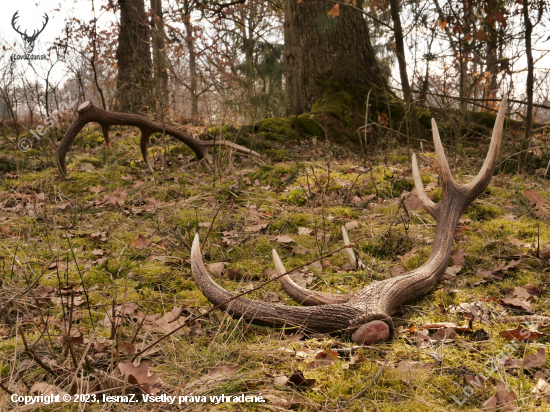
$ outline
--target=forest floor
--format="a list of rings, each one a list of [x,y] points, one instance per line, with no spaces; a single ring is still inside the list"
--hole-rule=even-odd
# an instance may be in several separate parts
[[[201,238],[204,259],[217,282],[228,290],[247,291],[267,281],[274,272],[271,251],[276,248],[287,270],[314,261],[293,276],[298,283],[318,291],[345,293],[420,266],[430,254],[436,223],[419,205],[413,186],[409,154],[403,149],[376,151],[365,162],[356,152],[314,138],[278,148],[274,157],[259,161],[220,150],[214,153],[215,172],[208,172],[187,149],[171,141],[165,170],[160,140],[151,149],[154,178],[140,160],[139,137],[131,128],[112,128],[112,151],[105,149],[98,130],[89,129],[78,137],[68,154],[68,179],[59,178],[49,150],[33,149],[26,153],[4,146],[2,157],[16,167],[0,178],[0,411],[16,410],[7,390],[21,396],[39,393],[84,394],[79,400],[93,403],[21,404],[20,410],[275,410],[423,411],[480,410],[550,410],[550,354],[545,353],[550,331],[547,315],[550,299],[550,196],[546,179],[538,175],[496,174],[486,190],[464,213],[456,231],[450,266],[442,280],[422,298],[405,304],[394,318],[397,330],[395,340],[374,346],[357,347],[347,336],[314,334],[294,329],[278,330],[244,324],[219,311],[207,312],[212,307],[194,284],[189,263],[189,248],[196,232]],[[456,163],[450,155],[453,173],[460,182],[469,182],[481,167],[489,139],[485,136],[476,147],[466,147]],[[425,144],[418,158],[425,188],[437,201],[440,196],[434,147]],[[296,306],[275,281],[248,295],[251,299]],[[365,269],[355,271],[343,250],[321,260],[315,260],[343,246],[341,226],[345,226]],[[142,401],[145,392],[178,396],[173,405]],[[133,394],[139,402],[103,403],[104,396]],[[143,353],[152,343],[174,329],[173,334]],[[264,403],[234,396],[261,396]],[[527,325],[519,325],[517,315],[527,315]],[[202,316],[183,328],[176,329],[195,316]],[[221,399],[221,395],[231,396],[231,403]],[[358,399],[351,399],[368,387]]]

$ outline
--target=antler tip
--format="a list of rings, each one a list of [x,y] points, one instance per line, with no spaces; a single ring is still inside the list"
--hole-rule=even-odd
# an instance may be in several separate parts
[[[200,245],[199,234],[197,233],[194,238],[192,246],[192,250],[198,248],[200,252]]]
[[[279,276],[285,273],[286,271],[282,262],[276,250],[274,249],[273,248],[272,253],[273,259],[276,270]]]

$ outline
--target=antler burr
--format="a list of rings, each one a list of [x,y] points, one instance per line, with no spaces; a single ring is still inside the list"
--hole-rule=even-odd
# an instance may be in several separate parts
[[[287,276],[282,276],[280,282],[287,293],[296,301],[307,307],[292,307],[254,301],[243,297],[235,298],[235,294],[224,289],[211,278],[203,264],[198,234],[193,243],[191,253],[191,268],[196,283],[208,300],[234,317],[258,324],[277,327],[292,325],[319,332],[345,332],[351,334],[352,340],[358,344],[372,344],[393,338],[394,326],[391,316],[404,303],[422,296],[438,282],[448,265],[455,230],[462,213],[485,189],[489,183],[496,167],[502,137],[506,102],[504,97],[498,113],[488,153],[480,172],[470,183],[463,185],[454,181],[444,152],[435,120],[432,119],[433,139],[438,160],[442,191],[441,201],[436,204],[425,194],[415,154],[411,157],[414,182],[422,205],[435,219],[437,224],[433,246],[428,259],[423,265],[401,276],[375,282],[357,291],[347,294],[333,294],[308,290],[297,285]],[[277,273],[283,275],[286,271],[277,253],[273,249],[273,257]]]

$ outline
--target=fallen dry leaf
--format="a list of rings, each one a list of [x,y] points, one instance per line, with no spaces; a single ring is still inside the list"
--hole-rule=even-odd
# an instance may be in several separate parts
[[[338,358],[338,353],[330,350],[326,350],[321,352],[320,352],[315,355],[314,360],[309,363],[306,368],[307,370],[314,369],[327,366],[339,359]]]
[[[402,360],[395,365],[394,366],[397,372],[408,374],[414,374],[420,370],[428,370],[434,368],[436,365],[433,363],[427,363],[412,361],[408,361]]]
[[[351,230],[355,229],[359,227],[359,225],[358,221],[354,220],[349,222],[348,222],[344,225],[346,230]]]
[[[306,227],[298,227],[298,235],[308,235],[308,236],[313,234],[314,232],[314,230]]]
[[[456,336],[457,335],[454,329],[450,328],[440,328],[442,329],[438,329],[434,336],[434,339],[438,341],[453,340]]]
[[[117,365],[119,370],[123,376],[128,376],[128,382],[139,386],[146,394],[154,394],[160,391],[160,388],[152,387],[160,380],[160,375],[154,374],[149,375],[149,361],[142,361],[138,367],[135,367],[131,361],[127,360],[122,362]]]
[[[452,266],[464,266],[466,262],[465,257],[465,253],[464,249],[459,249],[451,256]]]
[[[306,379],[301,371],[298,371],[289,376],[287,384],[290,384],[299,387],[303,388],[304,387],[312,387],[316,384],[316,380],[314,379]]]
[[[32,386],[30,390],[31,394],[32,393],[43,395],[45,396],[52,395],[64,395],[68,393],[61,389],[56,386],[49,384],[45,382],[35,382]]]
[[[107,195],[105,195],[103,200],[102,203],[115,206],[120,206],[120,207],[124,206],[124,204],[127,198],[128,194],[123,188],[115,188],[112,193],[113,194]]]
[[[408,210],[415,211],[421,208],[421,203],[419,198],[417,194],[413,193],[404,201],[405,205],[406,206]]]
[[[138,303],[126,303],[125,305],[121,305],[115,306],[115,317],[117,325],[120,325],[120,320],[123,311],[125,317],[130,315],[135,314],[138,308]],[[100,323],[103,327],[111,327],[113,319],[112,318],[112,308],[109,308],[104,318]]]
[[[145,235],[140,234],[137,238],[132,240],[130,243],[130,247],[138,249],[144,249],[146,248],[153,243],[152,241],[148,240],[143,236]]]
[[[186,386],[187,388],[192,387],[206,385],[210,383],[217,382],[228,379],[236,373],[241,369],[240,365],[229,365],[225,366],[219,366],[212,369],[209,373],[198,378],[194,380]]]
[[[284,234],[286,235],[279,235],[274,237],[275,240],[281,243],[290,243],[295,242],[295,238],[294,240],[291,236]]]
[[[254,225],[246,227],[245,226],[245,230],[253,233],[262,231],[264,229],[268,227],[269,223],[270,222],[264,222],[266,223],[261,223]]]
[[[242,280],[245,276],[244,277],[243,273],[241,269],[232,268],[229,268],[227,272],[227,277],[231,280],[238,281]]]
[[[98,186],[92,187],[89,188],[90,191],[94,193],[98,193],[103,192],[107,189],[99,184]]]
[[[350,361],[343,364],[342,365],[342,369],[348,369],[352,366],[354,365],[358,365],[365,362],[366,360],[361,354],[357,353],[351,357]]]
[[[503,331],[499,334],[504,338],[509,341],[516,341],[514,340],[523,341],[530,341],[539,339],[545,335],[542,333],[531,331],[521,326],[516,327],[518,328]]]
[[[512,291],[512,295],[516,297],[521,298],[528,300],[537,298],[537,299],[541,297],[542,291],[541,289],[533,285],[529,284],[524,286],[519,287],[515,287],[513,293]]]
[[[502,412],[516,410],[513,406],[513,402],[515,401],[516,397],[513,391],[508,392],[506,389],[506,385],[502,381],[498,381],[496,387],[497,385],[497,392],[483,403],[482,409],[486,411],[497,411],[497,409]]]
[[[532,189],[528,189],[523,192],[523,195],[529,203],[535,210],[541,214],[546,216],[550,215],[550,203],[547,199],[543,197],[536,191]]]
[[[534,313],[535,311],[534,304],[525,300],[518,298],[510,296],[509,296],[502,299],[499,299],[499,303],[503,304],[504,305],[523,310],[529,313]]]
[[[533,389],[532,392],[538,398],[536,399],[540,399],[544,398],[548,404],[549,402],[550,404],[550,386],[547,381],[543,378],[539,378],[536,385]]]
[[[14,235],[14,234],[8,227],[4,226],[0,226],[0,235],[2,235],[8,237],[13,237]]]
[[[523,360],[524,366],[526,368],[537,368],[543,366],[546,362],[545,349],[543,348],[538,348],[536,353],[534,354],[526,355]]]
[[[218,262],[216,263],[206,264],[206,267],[209,272],[213,275],[217,277],[221,276],[225,268],[225,266],[229,263],[225,262]]]
[[[406,273],[406,269],[404,267],[400,266],[393,266],[389,267],[389,269],[390,272],[392,277],[396,277]]]

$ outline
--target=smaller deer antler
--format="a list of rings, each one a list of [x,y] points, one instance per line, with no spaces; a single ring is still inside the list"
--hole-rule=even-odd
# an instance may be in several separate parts
[[[199,160],[205,160],[207,166],[211,163],[211,159],[208,153],[208,149],[214,146],[224,146],[235,150],[241,153],[257,157],[260,157],[260,154],[237,144],[225,140],[207,141],[202,141],[197,139],[183,131],[167,125],[163,126],[161,123],[153,121],[141,115],[106,111],[96,107],[91,102],[87,101],[79,106],[77,110],[78,116],[67,130],[60,143],[58,149],[58,168],[61,175],[66,176],[66,170],[65,157],[70,145],[83,127],[90,122],[94,122],[101,125],[106,145],[110,150],[110,143],[108,131],[110,126],[117,125],[133,126],[139,128],[141,132],[140,147],[143,158],[150,171],[153,171],[147,156],[147,147],[151,134],[164,131],[168,135],[172,136],[188,146],[194,151]]]

